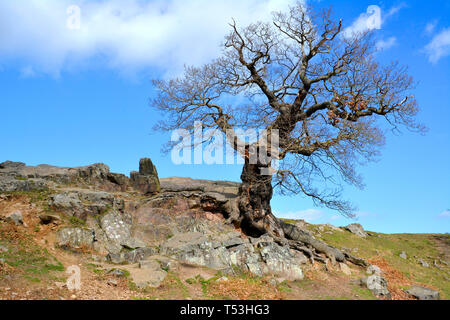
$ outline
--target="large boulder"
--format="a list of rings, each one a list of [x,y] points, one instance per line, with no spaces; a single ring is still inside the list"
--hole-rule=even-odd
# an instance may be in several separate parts
[[[83,247],[92,247],[94,240],[94,233],[92,230],[81,228],[63,228],[57,232],[57,238],[56,242],[58,246],[68,248],[73,248],[77,249]]]
[[[418,299],[419,300],[440,300],[440,293],[437,291],[427,288],[415,285],[410,288],[411,289],[404,291],[408,294]]]
[[[356,235],[360,237],[366,237],[368,236],[366,232],[364,230],[361,224],[358,224],[354,223],[356,224],[351,224],[345,227],[347,230]]]
[[[380,275],[374,274],[372,275],[364,278],[360,280],[361,284],[367,287],[375,296],[384,298],[389,299],[391,299],[391,295],[388,289],[388,284],[386,279]]]
[[[22,212],[17,210],[7,215],[6,216],[6,221],[8,221],[13,223],[17,226],[24,225],[23,217]]]
[[[107,239],[106,243],[108,251],[112,253],[119,253],[124,248],[129,249],[145,248],[145,243],[132,237],[131,232],[132,221],[131,220],[131,216],[124,214],[119,213],[121,212],[112,211],[101,218],[100,222],[100,226],[104,232]]]

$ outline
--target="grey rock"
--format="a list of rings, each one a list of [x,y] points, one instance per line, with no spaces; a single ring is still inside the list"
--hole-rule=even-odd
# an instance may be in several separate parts
[[[68,211],[81,211],[83,207],[82,203],[79,197],[78,193],[72,192],[68,193],[63,193],[54,195],[50,197],[49,205],[55,209],[57,210]]]
[[[58,224],[61,222],[61,218],[59,216],[46,213],[43,213],[39,215],[39,217],[41,224],[47,225],[52,223],[57,224]]]
[[[142,175],[147,175],[158,176],[158,174],[156,168],[152,162],[151,159],[147,158],[142,158],[141,160],[140,158],[139,169],[139,173]]]
[[[121,213],[113,210],[109,213],[103,216],[100,221],[100,226],[103,231],[105,236],[101,241],[105,242],[104,244],[107,251],[114,254],[119,254],[123,248],[130,249],[144,248],[146,245],[141,241],[132,237],[131,229],[132,223],[131,217]]]
[[[410,290],[405,290],[406,293],[420,300],[440,300],[440,293],[437,291],[419,286],[412,286]]]
[[[106,258],[114,264],[133,263],[137,263],[149,257],[158,253],[156,249],[152,248],[140,248],[135,250],[129,251],[123,251],[119,253],[109,253]]]
[[[78,248],[83,246],[92,247],[94,240],[94,234],[92,230],[90,230],[79,228],[65,228],[57,231],[57,245],[61,247]]]
[[[26,166],[26,164],[21,162],[6,161],[2,163],[0,163],[0,169],[2,169],[15,168],[13,169],[24,167]]]
[[[167,276],[167,272],[163,270],[150,270],[141,269],[144,271],[140,273],[136,272],[132,272],[131,275],[133,281],[138,289],[144,289],[148,287],[155,288],[156,288],[160,287],[162,283]]]
[[[205,193],[215,193],[222,194],[226,199],[236,198],[238,195],[240,183],[227,181],[220,181],[200,180],[189,178],[172,177],[168,178],[160,179],[161,186],[161,190],[165,192],[181,192],[186,191],[193,192],[195,191]]]
[[[124,271],[119,269],[113,269],[109,271],[108,274],[118,277],[125,277],[126,275]]]
[[[251,239],[252,243],[237,237],[237,234],[233,232],[216,236],[206,236],[200,233],[191,232],[176,235],[161,245],[161,254],[171,256],[179,260],[193,264],[208,267],[219,270],[232,270],[234,266],[257,275],[261,276],[265,274],[275,274],[290,280],[302,279],[304,275],[300,265],[307,262],[307,258],[303,255],[299,253],[294,253],[287,247],[280,246],[272,241],[261,239]]]
[[[15,192],[20,191],[25,192],[29,192],[34,190],[39,191],[48,190],[50,184],[44,180],[40,179],[19,180],[14,177],[8,176],[2,176],[0,173],[0,192]]]
[[[372,291],[373,294],[379,297],[381,297],[389,299],[391,298],[391,294],[387,288],[387,280],[381,276],[379,275],[374,275],[376,274],[369,276],[360,280],[361,284],[365,285],[368,289]]]
[[[374,265],[371,265],[367,267],[366,273],[369,275],[376,275],[381,276],[382,272],[380,268],[379,267]]]
[[[118,285],[118,281],[117,280],[109,279],[107,282],[108,285],[112,286],[116,286]]]
[[[144,194],[154,194],[159,192],[160,190],[159,182],[157,178],[158,177],[143,175],[137,172],[131,172],[130,174],[131,180],[131,184],[134,189]]]
[[[226,282],[230,280],[225,276],[224,276],[222,277],[218,279],[217,278],[217,282]]]
[[[130,183],[130,179],[126,176],[122,174],[114,173],[108,173],[107,176],[108,181],[112,182],[112,183],[117,185],[120,186],[121,190],[122,191],[126,191]]]
[[[433,263],[434,267],[440,270],[444,270],[443,269],[438,263],[437,260],[434,260]]]
[[[364,230],[362,226],[363,225],[358,224],[354,223],[356,224],[351,224],[345,227],[347,230],[356,235],[362,237],[367,237],[367,233]]]
[[[20,211],[14,211],[6,216],[6,221],[14,223],[17,226],[23,225],[24,224],[22,212]]]
[[[112,209],[123,211],[124,207],[124,200],[116,197],[110,193],[87,190],[79,190],[77,191],[66,192],[59,194],[53,195],[50,197],[49,204],[53,209],[63,212],[70,216],[75,216],[83,220],[86,220],[88,216],[95,216],[100,215]]]
[[[130,178],[132,187],[136,190],[144,194],[154,194],[160,192],[161,189],[157,171],[151,160],[146,158],[140,160],[139,168],[139,172],[134,171],[130,173]]]
[[[143,269],[156,270],[160,270],[161,268],[160,264],[157,261],[153,260],[145,260],[139,262],[139,268]]]
[[[418,261],[421,265],[422,267],[429,268],[429,264],[425,261],[421,259],[418,260]]]
[[[4,252],[5,253],[9,251],[9,249],[3,246],[0,246],[0,252]]]
[[[407,255],[404,251],[402,252],[401,252],[399,256],[403,259],[407,259]]]

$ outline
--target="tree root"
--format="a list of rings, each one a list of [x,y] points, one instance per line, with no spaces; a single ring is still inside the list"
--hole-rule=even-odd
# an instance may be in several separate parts
[[[323,253],[330,259],[333,265],[337,262],[345,262],[345,254],[336,248],[331,246],[320,240],[314,238],[310,236],[310,235],[294,225],[279,221],[282,228],[286,237],[291,240],[300,243],[292,245],[294,249],[303,248],[305,245],[314,248],[313,256],[316,260],[323,262],[327,260],[315,253],[314,252]],[[305,249],[299,250],[301,251]]]

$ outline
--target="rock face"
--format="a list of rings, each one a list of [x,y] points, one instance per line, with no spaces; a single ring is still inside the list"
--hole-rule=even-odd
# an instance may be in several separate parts
[[[411,295],[419,300],[440,300],[440,293],[434,290],[426,288],[419,286],[414,286],[410,289],[405,291],[407,294]]]
[[[363,227],[359,224],[351,224],[345,227],[345,229],[346,229],[352,233],[356,235],[364,238],[368,236],[366,232],[364,231]]]
[[[131,178],[131,183],[134,189],[144,194],[154,194],[160,192],[160,184],[157,171],[151,160],[147,158],[140,159],[139,172],[131,172],[130,176]]]
[[[162,244],[160,254],[171,256],[179,260],[201,266],[205,266],[227,272],[233,272],[233,266],[260,276],[267,274],[273,274],[284,279],[294,280],[301,279],[304,277],[301,265],[307,262],[307,258],[301,253],[292,252],[289,248],[280,246],[272,241],[274,240],[269,237],[263,237],[259,239],[243,239],[239,233],[233,232],[213,237],[196,232],[190,232],[177,235]]]

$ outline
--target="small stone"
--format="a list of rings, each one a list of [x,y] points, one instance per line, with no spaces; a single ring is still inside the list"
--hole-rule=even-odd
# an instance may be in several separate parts
[[[125,276],[125,272],[121,270],[117,269],[114,269],[112,270],[108,273],[117,277],[123,277]]]
[[[428,268],[429,266],[429,264],[425,261],[421,259],[419,259],[419,263],[423,266],[422,267]]]
[[[437,261],[438,260],[434,260],[434,264],[433,262],[434,266],[435,267],[440,270],[442,270],[444,269],[440,266],[439,265]]]
[[[107,283],[108,285],[113,286],[117,286],[118,284],[119,283],[115,280],[108,280]]]
[[[75,295],[71,295],[71,299],[76,299],[78,297]]]
[[[407,255],[404,251],[402,252],[401,252],[399,256],[403,259],[407,259]]]
[[[220,278],[216,281],[219,282],[225,282],[229,280],[226,276],[224,276]]]
[[[9,251],[8,248],[4,247],[5,246],[0,246],[0,252],[5,252],[5,253]]]

